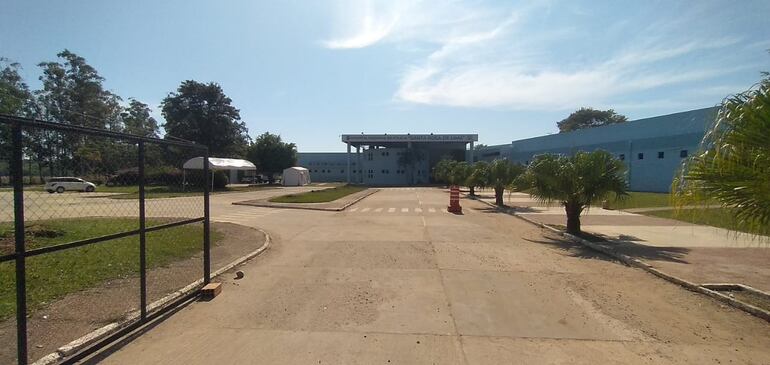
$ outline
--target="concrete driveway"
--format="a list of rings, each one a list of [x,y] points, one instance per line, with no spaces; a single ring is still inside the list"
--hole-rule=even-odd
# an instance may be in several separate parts
[[[442,189],[384,189],[342,212],[326,212],[234,206],[227,203],[235,194],[212,200],[213,218],[263,228],[274,237],[271,250],[242,267],[246,278],[238,280],[223,276],[224,292],[213,301],[191,304],[103,360],[109,364],[597,364],[672,364],[709,363],[770,364],[770,327],[766,322],[599,255],[546,236],[538,229],[511,216],[494,212],[479,202],[463,200],[465,214],[456,216],[444,212],[448,197]]]

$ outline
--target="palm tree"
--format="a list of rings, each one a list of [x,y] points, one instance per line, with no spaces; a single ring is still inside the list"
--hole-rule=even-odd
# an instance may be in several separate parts
[[[626,196],[626,182],[624,174],[625,167],[621,161],[613,157],[609,152],[598,150],[593,152],[578,152],[571,156],[552,154],[537,155],[528,169],[524,180],[529,188],[532,196],[546,203],[559,202],[564,206],[567,217],[567,232],[573,234],[581,233],[580,216],[583,211],[592,204],[598,203],[613,192],[616,198]]]
[[[488,165],[487,172],[486,181],[489,186],[493,187],[495,194],[495,204],[499,206],[504,206],[503,196],[505,188],[511,185],[518,177],[524,173],[525,169],[521,164],[513,164],[506,160],[502,159],[496,159]]]
[[[717,113],[715,123],[707,133],[701,145],[701,151],[685,161],[681,174],[674,182],[672,189],[675,199],[679,205],[707,202],[711,198],[730,209],[736,218],[736,229],[764,234],[770,233],[770,142],[770,74],[763,73],[764,79],[749,91],[726,98]]]
[[[466,181],[466,185],[468,185],[470,190],[470,195],[475,196],[475,187],[485,187],[489,185],[488,183],[489,171],[488,173],[489,165],[486,161],[478,161],[472,165],[472,170]]]

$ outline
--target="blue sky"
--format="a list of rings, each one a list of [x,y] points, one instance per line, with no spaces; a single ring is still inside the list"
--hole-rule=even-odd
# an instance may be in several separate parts
[[[759,71],[770,69],[770,2],[766,1],[461,1],[190,1],[4,1],[0,13],[0,56],[22,63],[25,78],[34,89],[39,86],[38,62],[54,60],[56,53],[66,48],[86,58],[106,79],[106,87],[126,99],[131,96],[152,105],[158,118],[158,103],[184,79],[219,82],[241,112],[252,136],[268,130],[298,144],[300,151],[342,151],[341,133],[478,133],[482,144],[496,144],[556,132],[555,123],[580,106],[611,108],[634,119],[715,105],[727,95],[744,90],[759,80]]]

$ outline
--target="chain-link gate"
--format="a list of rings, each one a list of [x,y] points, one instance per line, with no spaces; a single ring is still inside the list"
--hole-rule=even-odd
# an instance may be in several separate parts
[[[14,357],[19,364],[25,364],[94,329],[97,325],[121,321],[128,324],[108,338],[92,346],[92,350],[139,327],[166,310],[193,297],[196,291],[158,309],[151,304],[191,282],[181,278],[148,276],[148,269],[162,268],[182,258],[197,264],[194,274],[205,283],[210,281],[209,166],[205,163],[202,171],[185,174],[181,169],[183,162],[192,157],[208,157],[208,148],[195,143],[167,138],[160,139],[18,117],[0,115],[0,126],[3,138],[0,147],[0,289],[0,339],[10,339],[0,352],[0,363],[12,362]],[[84,351],[66,359],[73,362],[90,351]],[[45,307],[52,314],[39,316],[34,313]],[[17,344],[14,355],[11,344],[14,336]],[[175,275],[170,268],[161,275]]]

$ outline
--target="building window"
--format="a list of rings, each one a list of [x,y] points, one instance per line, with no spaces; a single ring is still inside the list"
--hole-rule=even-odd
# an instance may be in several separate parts
[[[618,158],[620,159],[618,160],[624,161],[625,159],[625,154],[619,154]]]
[[[666,154],[662,151],[661,151],[659,152],[658,153],[658,159],[663,159],[665,155]]]
[[[344,169],[339,171],[342,173],[345,173],[345,170]]]
[[[639,160],[643,160],[644,158],[644,153],[638,153],[638,158]]]
[[[684,158],[688,157],[688,150],[681,150],[680,153],[680,158]]]

